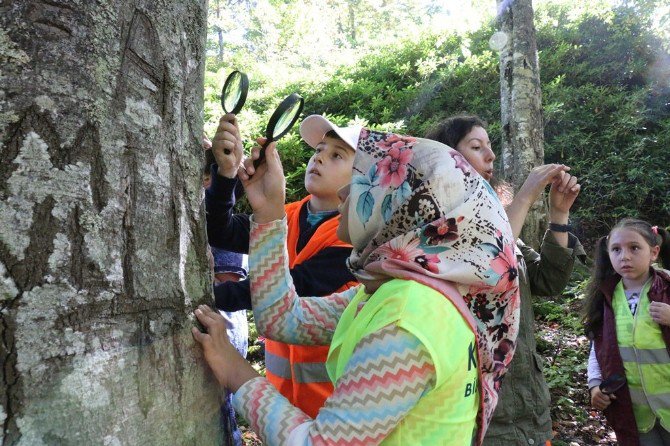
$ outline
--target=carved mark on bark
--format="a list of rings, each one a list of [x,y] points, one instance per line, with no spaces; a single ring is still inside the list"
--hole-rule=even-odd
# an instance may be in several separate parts
[[[71,18],[73,11],[72,7],[64,3],[59,3],[47,0],[39,0],[30,5],[27,16],[30,21],[32,21],[36,28],[41,31],[40,36],[50,40],[54,40],[72,37],[72,31],[68,25],[63,20]]]
[[[154,111],[163,118],[165,110],[165,69],[163,56],[160,51],[161,45],[156,31],[148,17],[141,10],[136,10],[131,21],[130,28],[124,50],[116,96],[122,99],[128,96],[148,99]],[[125,104],[121,103],[119,108],[124,109]]]
[[[90,165],[90,178],[89,182],[92,194],[92,199],[95,209],[99,212],[108,204],[107,191],[107,182],[105,181],[106,167],[103,160],[98,127],[87,122],[79,131],[71,149],[68,152],[67,160],[68,164],[73,164],[79,161],[87,160]]]
[[[57,220],[52,214],[55,203],[54,197],[48,196],[40,203],[35,206],[33,213],[33,221],[29,233],[30,242],[25,252],[24,261],[18,261],[10,252],[4,244],[0,242],[0,259],[5,265],[20,292],[31,289],[44,283],[44,277],[48,269],[48,259],[53,251],[54,244],[53,242],[58,229]]]
[[[134,221],[136,212],[138,171],[137,160],[137,146],[128,145],[124,154],[122,179],[124,186],[125,206],[125,210],[123,218],[123,231],[124,235],[123,258],[124,293],[126,298],[133,298],[135,294],[133,260],[136,249],[136,242],[134,232]],[[132,141],[132,136],[128,134],[128,139]]]
[[[80,222],[80,216],[81,212],[79,206],[75,206],[69,217],[68,226],[68,237],[70,241],[70,276],[71,284],[79,290],[86,289],[92,294],[96,294],[100,291],[106,288],[106,280],[104,275],[95,262],[90,259],[87,255],[84,238],[84,232],[81,227]]]
[[[15,165],[11,161],[17,157],[27,135],[32,131],[38,134],[44,141],[47,144],[53,164],[56,165],[53,148],[60,148],[60,140],[51,119],[46,112],[41,114],[35,106],[34,106],[27,109],[16,123],[8,127],[5,140],[3,142],[5,149],[3,156],[4,163],[0,163],[0,197],[4,198],[7,190],[6,183],[16,169]]]
[[[15,309],[20,299],[20,295],[8,303],[6,302],[0,313],[0,364],[2,364],[2,385],[3,389],[0,389],[0,402],[5,409],[6,415],[2,428],[2,445],[12,445],[17,443],[21,435],[16,423],[17,415],[21,409],[21,401],[23,401],[20,375],[17,369],[17,357],[15,343],[15,323],[14,319]]]

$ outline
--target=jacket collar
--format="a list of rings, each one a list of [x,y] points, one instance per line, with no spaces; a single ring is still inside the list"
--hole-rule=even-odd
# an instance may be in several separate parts
[[[652,298],[652,296],[668,296],[670,291],[670,276],[665,270],[658,270],[654,267],[650,267],[651,285],[649,292],[649,296],[651,300],[657,300]],[[611,304],[612,296],[617,285],[621,279],[620,275],[615,273],[614,275],[609,277],[603,281],[599,288],[599,289],[603,294],[607,302]]]

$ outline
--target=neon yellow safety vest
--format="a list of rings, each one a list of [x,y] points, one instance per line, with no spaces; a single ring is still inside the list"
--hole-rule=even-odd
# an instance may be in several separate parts
[[[643,287],[635,316],[631,313],[621,280],[614,291],[612,305],[616,323],[617,342],[624,365],[628,385],[630,391],[635,419],[640,432],[645,433],[652,429],[658,418],[664,429],[670,430],[670,358],[659,325],[652,320],[648,310],[650,302],[648,296],[649,282]]]
[[[383,445],[470,445],[476,432],[476,417],[479,405],[477,357],[474,333],[453,304],[442,294],[426,286],[413,281],[394,279],[384,284],[372,295],[366,294],[363,287],[345,309],[334,334],[326,366],[330,377],[336,385],[344,370],[356,346],[362,338],[390,324],[395,324],[417,337],[429,352],[436,369],[436,384],[434,389],[424,395],[383,441]],[[357,310],[361,302],[366,302],[357,315]]]

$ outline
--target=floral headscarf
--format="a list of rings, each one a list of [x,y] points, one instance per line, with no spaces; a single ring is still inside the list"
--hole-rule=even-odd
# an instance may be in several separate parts
[[[481,401],[478,438],[481,442],[497,402],[499,386],[513,356],[519,321],[519,300],[517,270],[513,235],[503,207],[495,193],[458,152],[439,142],[362,129],[354,165],[349,198],[348,227],[354,249],[348,261],[352,273],[365,285],[368,292],[373,292],[384,282],[393,278],[412,279],[429,286],[444,294],[458,309],[476,334],[480,369]]]

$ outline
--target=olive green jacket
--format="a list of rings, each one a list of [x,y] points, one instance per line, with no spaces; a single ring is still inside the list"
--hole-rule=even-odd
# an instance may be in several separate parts
[[[517,255],[521,303],[521,311],[519,332],[516,349],[510,368],[503,381],[499,397],[499,401],[484,441],[484,446],[539,445],[544,445],[546,440],[551,439],[552,425],[550,414],[550,396],[547,384],[542,374],[543,360],[536,351],[533,304],[533,296],[551,296],[560,294],[568,282],[575,262],[575,258],[585,256],[583,247],[574,235],[570,234],[568,248],[564,248],[558,245],[552,233],[548,230],[544,237],[539,254],[517,239]]]

